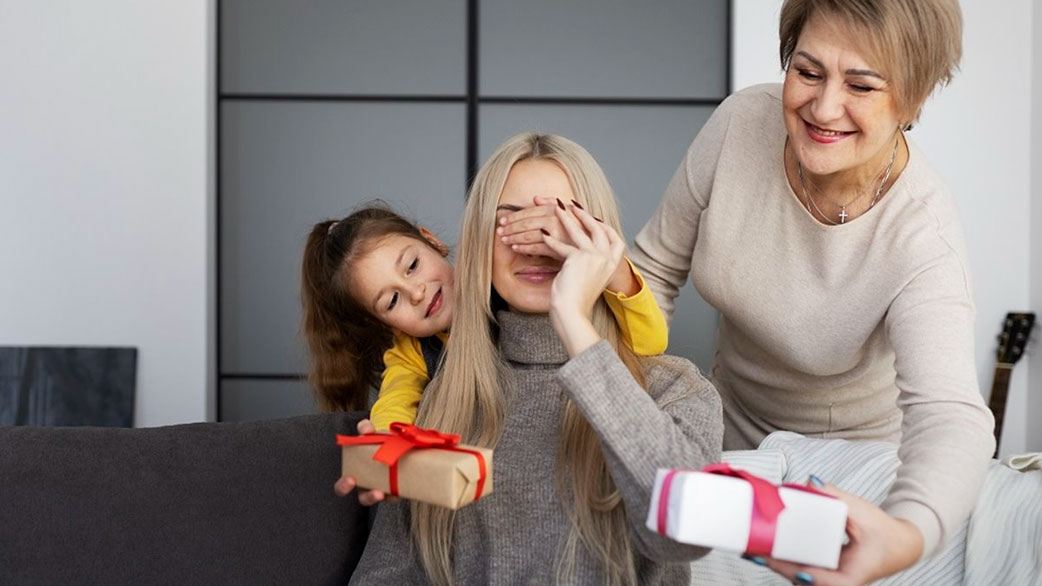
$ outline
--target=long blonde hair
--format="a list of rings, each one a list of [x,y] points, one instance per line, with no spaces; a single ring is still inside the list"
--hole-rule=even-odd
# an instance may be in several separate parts
[[[578,144],[559,136],[522,133],[505,141],[480,168],[471,188],[462,221],[456,268],[456,309],[441,368],[425,391],[418,415],[417,424],[461,435],[467,443],[494,448],[501,434],[512,389],[503,387],[510,381],[496,347],[491,275],[497,205],[509,172],[518,161],[533,159],[552,161],[565,171],[577,200],[591,213],[621,233],[617,205],[606,177],[591,155]],[[565,580],[574,570],[575,556],[581,546],[602,562],[608,585],[631,584],[636,582],[634,554],[623,503],[608,470],[599,440],[574,403],[568,400],[562,420],[556,472],[557,489],[571,526],[556,563],[557,581]],[[438,586],[452,584],[453,512],[414,501],[410,505],[412,533],[428,578]],[[640,385],[645,386],[639,359],[621,340],[618,325],[602,299],[595,305],[592,322],[600,334],[609,341]]]

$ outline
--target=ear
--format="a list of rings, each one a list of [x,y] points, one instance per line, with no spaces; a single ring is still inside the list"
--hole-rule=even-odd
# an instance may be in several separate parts
[[[426,227],[419,227],[419,232],[433,248],[437,250],[443,257],[447,257],[449,254],[449,248],[431,232]]]

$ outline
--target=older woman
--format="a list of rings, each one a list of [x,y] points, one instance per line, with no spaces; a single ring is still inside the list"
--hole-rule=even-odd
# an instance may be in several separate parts
[[[601,294],[624,254],[615,202],[603,173],[586,150],[561,137],[521,134],[503,143],[477,173],[464,213],[456,272],[456,310],[441,369],[425,391],[416,423],[460,435],[469,443],[495,447],[495,493],[456,512],[419,503],[389,502],[383,505],[352,584],[666,584],[688,586],[690,561],[706,550],[669,541],[644,527],[657,467],[699,467],[719,458],[722,433],[721,408],[717,393],[689,361],[668,357],[641,360],[625,344]],[[522,210],[530,210],[529,224],[539,230],[547,256],[523,254],[496,234],[501,218]],[[345,477],[336,484],[341,495],[353,488],[353,480]],[[534,209],[539,196],[556,198],[555,205]],[[369,491],[359,496],[365,504],[381,499],[383,495]]]
[[[634,261],[655,291],[667,316],[689,272],[697,291],[721,313],[712,379],[721,394],[725,411],[725,449],[753,448],[773,430],[790,430],[817,437],[899,441],[901,466],[881,510],[853,499],[851,538],[836,573],[771,562],[775,569],[804,583],[863,583],[901,569],[936,551],[971,510],[993,447],[992,420],[978,391],[973,348],[974,309],[962,231],[952,196],[906,134],[935,86],[950,80],[961,53],[961,13],[955,0],[786,0],[781,11],[781,55],[785,83],[752,87],[731,96],[719,107],[692,144],[656,212],[637,237]]]

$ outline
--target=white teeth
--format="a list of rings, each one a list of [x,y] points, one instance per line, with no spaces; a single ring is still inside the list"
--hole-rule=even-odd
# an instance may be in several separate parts
[[[839,136],[845,134],[845,132],[828,130],[812,125],[811,125],[815,132],[824,136]]]

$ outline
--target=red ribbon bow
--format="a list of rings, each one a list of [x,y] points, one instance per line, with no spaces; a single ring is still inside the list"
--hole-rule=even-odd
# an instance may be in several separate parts
[[[486,464],[483,455],[479,451],[458,447],[460,436],[400,422],[393,422],[390,427],[390,434],[372,433],[355,436],[337,435],[337,444],[343,446],[381,444],[373,456],[373,460],[383,463],[389,467],[389,494],[398,497],[398,463],[405,454],[414,449],[441,449],[474,455],[477,459],[479,468],[479,477],[474,501],[481,497],[486,477]]]
[[[753,505],[751,515],[749,536],[745,553],[752,555],[770,556],[773,549],[777,519],[785,507],[779,494],[779,487],[764,479],[744,471],[731,468],[728,463],[718,463],[705,466],[701,472],[739,478],[748,481],[753,490]],[[681,470],[670,470],[664,479],[660,490],[657,520],[659,533],[665,535],[670,488],[673,478]],[[783,484],[787,488],[801,490],[830,498],[834,497],[810,487],[793,484]]]

